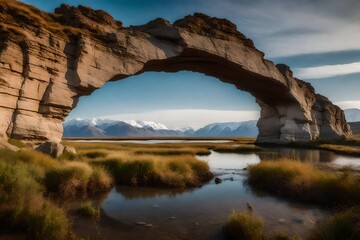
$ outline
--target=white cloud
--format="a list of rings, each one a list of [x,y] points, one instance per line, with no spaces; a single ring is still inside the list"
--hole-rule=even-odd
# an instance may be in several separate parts
[[[334,104],[339,106],[340,108],[344,110],[347,109],[352,108],[356,108],[360,109],[360,101],[342,101],[340,102],[335,102]]]
[[[354,63],[344,64],[332,65],[328,65],[315,67],[303,68],[298,68],[294,69],[295,76],[302,79],[309,79],[324,78],[355,73],[359,73],[360,71],[360,62],[356,62]]]
[[[257,120],[259,117],[259,111],[237,111],[215,110],[193,109],[184,109],[180,110],[162,110],[145,112],[137,113],[132,113],[118,114],[98,117],[103,119],[124,120],[128,120],[132,119],[137,120],[152,121],[162,123],[169,127],[174,128],[178,128],[190,126],[196,129],[204,126],[211,123],[218,122],[237,122],[249,120]]]
[[[275,0],[271,1],[263,0],[255,0],[252,5],[247,1],[226,0],[222,1],[210,0],[211,4],[207,1],[205,8],[210,15],[219,15],[223,14],[222,17],[228,17],[237,24],[239,30],[255,41],[257,47],[261,50],[265,52],[267,57],[283,57],[304,54],[351,50],[359,50],[360,29],[358,22],[360,16],[356,10],[359,6],[359,2],[349,0],[345,1],[328,1],[324,0],[314,1],[289,1]]]

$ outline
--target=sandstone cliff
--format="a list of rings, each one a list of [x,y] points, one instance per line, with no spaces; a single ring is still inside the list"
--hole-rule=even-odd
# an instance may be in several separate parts
[[[35,144],[47,141],[60,142],[63,132],[62,121],[76,105],[80,97],[91,94],[94,90],[100,88],[108,81],[120,80],[132,75],[148,71],[176,72],[182,70],[189,70],[216,77],[222,81],[233,84],[239,89],[249,92],[254,96],[261,107],[261,117],[258,123],[259,131],[258,142],[269,143],[285,143],[295,141],[308,141],[316,139],[332,139],[351,137],[351,131],[346,121],[342,110],[333,104],[326,98],[316,93],[310,84],[293,77],[291,70],[285,65],[275,65],[264,58],[264,53],[256,49],[252,41],[237,30],[235,25],[227,20],[214,18],[198,13],[177,21],[173,25],[163,19],[157,19],[144,25],[126,28],[104,11],[92,9],[84,6],[74,7],[63,5],[56,9],[54,14],[45,13],[33,7],[17,2],[0,0],[0,123],[0,135],[1,139],[18,138]]]

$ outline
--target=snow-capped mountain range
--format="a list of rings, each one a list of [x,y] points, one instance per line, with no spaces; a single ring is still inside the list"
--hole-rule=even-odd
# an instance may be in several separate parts
[[[113,136],[136,136],[140,137],[145,136],[151,137],[160,136],[185,136],[208,137],[242,137],[246,136],[253,137],[257,136],[258,131],[255,120],[240,122],[214,123],[205,126],[197,130],[190,127],[186,127],[178,129],[171,129],[163,124],[149,121],[129,120],[121,120],[123,121],[104,119],[73,119],[63,123],[64,131],[64,137],[90,137]],[[344,112],[348,122],[360,122],[360,109],[346,109]],[[354,123],[350,123],[356,135],[359,132]]]
[[[355,108],[352,108],[344,110],[345,115],[347,122],[359,122],[360,120],[360,109]]]
[[[209,124],[202,128],[195,130],[190,127],[187,127],[179,129],[171,129],[163,124],[149,121],[129,120],[121,120],[123,121],[104,119],[73,119],[63,123],[64,131],[64,137],[89,137],[122,136],[150,136],[148,137],[157,136],[176,136],[219,137],[224,136],[228,137],[245,136],[255,136],[258,134],[258,130],[256,126],[256,120],[243,122],[217,123]]]

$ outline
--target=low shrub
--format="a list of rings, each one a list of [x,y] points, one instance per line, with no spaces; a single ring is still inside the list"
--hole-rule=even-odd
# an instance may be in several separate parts
[[[262,240],[263,221],[260,219],[246,212],[239,212],[233,211],[228,218],[226,223],[222,229],[225,239],[232,240]]]

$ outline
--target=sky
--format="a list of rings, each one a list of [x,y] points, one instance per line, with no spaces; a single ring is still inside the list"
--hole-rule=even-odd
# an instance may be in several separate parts
[[[53,12],[54,8],[62,3],[73,5],[80,4],[107,11],[126,26],[143,24],[158,17],[162,17],[172,22],[195,12],[202,12],[211,16],[229,19],[237,25],[238,30],[254,41],[256,47],[265,53],[265,58],[277,63],[285,63],[291,67],[296,77],[309,82],[314,86],[317,92],[324,95],[344,109],[360,107],[360,26],[360,0],[354,0],[205,0],[69,0],[22,0],[27,3],[49,12]],[[182,71],[177,73],[156,73],[148,72],[138,76],[133,76],[117,82],[108,83],[88,97],[82,97],[78,105],[67,118],[92,118],[135,119],[161,122],[171,127],[200,126],[212,122],[240,121],[258,118],[259,108],[250,94],[237,90],[233,86],[202,74]]]

